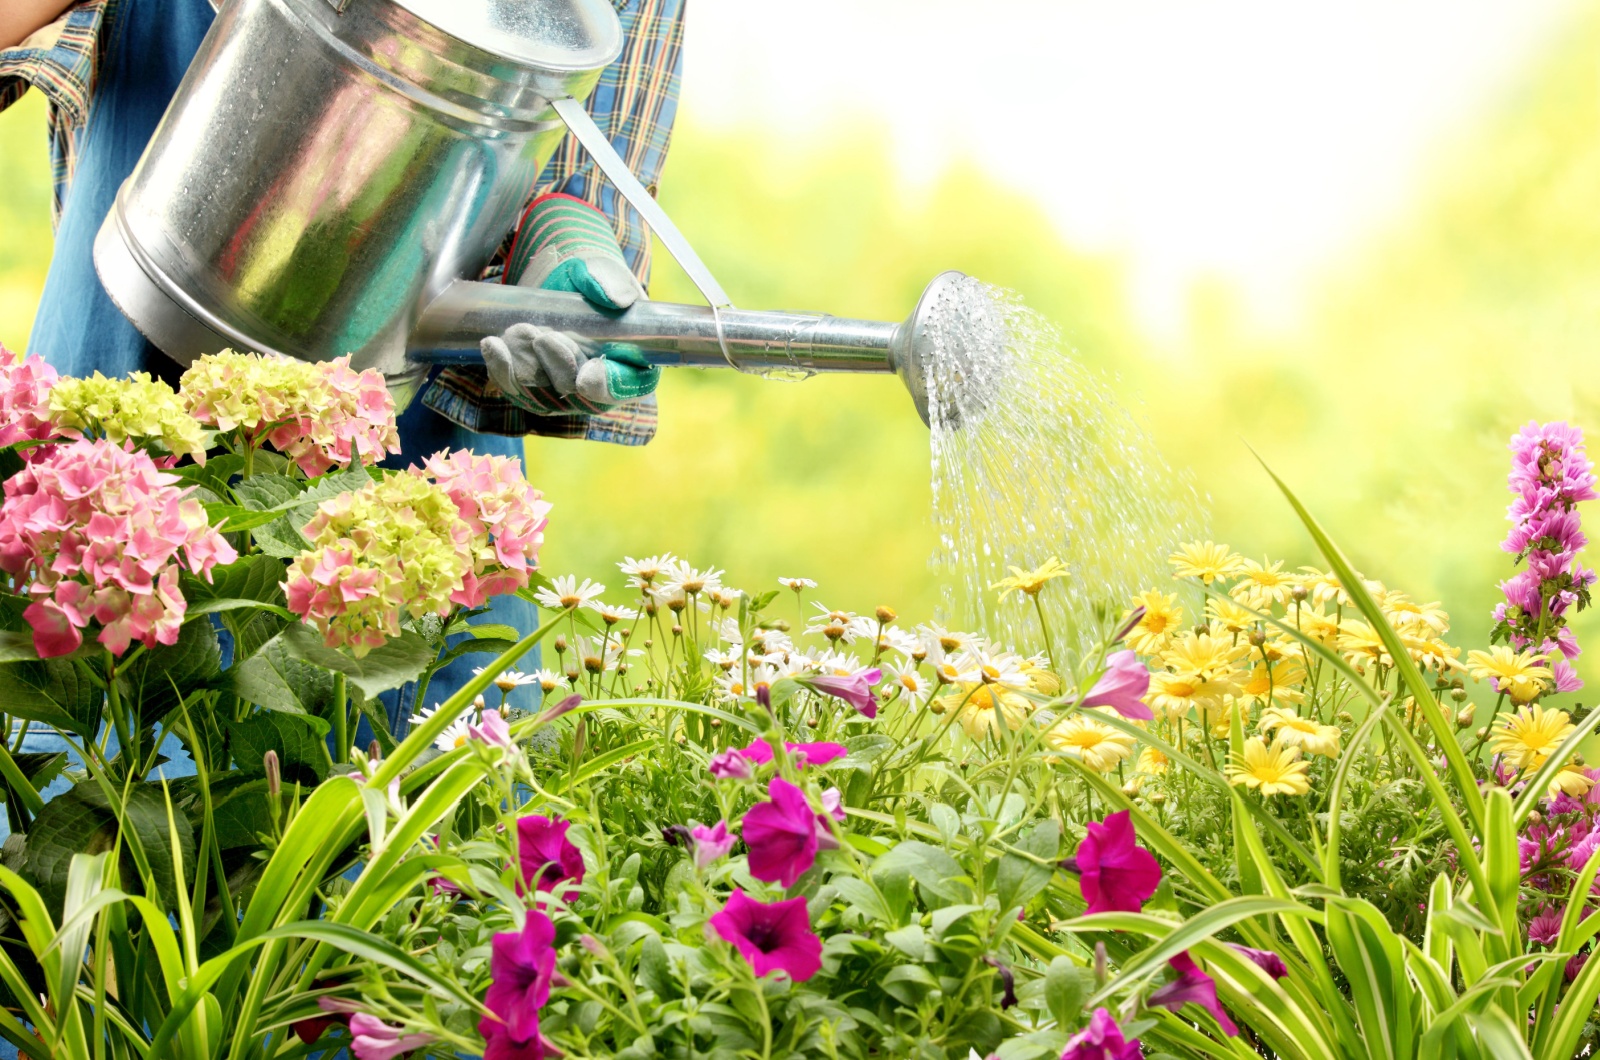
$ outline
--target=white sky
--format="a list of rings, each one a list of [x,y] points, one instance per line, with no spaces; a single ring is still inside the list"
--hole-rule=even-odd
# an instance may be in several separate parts
[[[1211,274],[1237,285],[1259,325],[1292,328],[1316,270],[1408,203],[1431,154],[1510,87],[1560,31],[1576,0],[1346,0],[1338,4],[1283,0],[849,0],[691,0],[683,106],[694,121],[723,127],[761,123],[794,129],[798,148],[813,142],[843,117],[868,117],[890,130],[895,157],[910,181],[932,173],[957,152],[973,156],[997,178],[1036,197],[1076,246],[1122,253],[1131,266],[1137,309],[1154,337],[1174,338],[1182,331],[1190,283]]]

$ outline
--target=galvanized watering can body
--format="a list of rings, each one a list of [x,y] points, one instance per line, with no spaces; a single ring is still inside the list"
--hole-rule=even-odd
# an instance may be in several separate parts
[[[182,363],[229,346],[320,362],[350,353],[354,367],[382,370],[401,408],[411,400],[431,363],[475,361],[477,340],[520,322],[543,324],[592,341],[629,341],[660,364],[728,367],[783,376],[831,371],[897,373],[927,423],[929,360],[938,354],[926,323],[960,274],[941,274],[903,324],[842,320],[822,314],[735,311],[714,278],[582,109],[581,102],[622,48],[621,26],[609,0],[226,0],[157,131],[96,238],[95,261],[102,283],[117,305],[153,343]],[[643,302],[621,315],[596,309],[574,296],[473,282],[507,234],[569,128],[703,291],[711,308]]]
[[[416,373],[405,357],[406,340],[424,306],[455,279],[476,276],[509,230],[567,129],[550,105],[552,98],[585,97],[621,47],[621,25],[607,0],[418,2],[406,6],[387,0],[348,0],[342,11],[328,0],[230,0],[223,8],[96,243],[96,263],[110,295],[156,345],[181,360],[225,346],[267,350],[310,361],[352,354],[354,365],[399,377]],[[418,10],[479,41],[471,44],[417,15]]]

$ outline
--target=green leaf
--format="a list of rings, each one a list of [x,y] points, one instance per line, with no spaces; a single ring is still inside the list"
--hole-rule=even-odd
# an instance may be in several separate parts
[[[1018,855],[1009,853],[1001,858],[996,875],[996,891],[1002,911],[1025,905],[1049,884],[1054,869]],[[1059,856],[1060,830],[1059,822],[1052,818],[1041,821],[1025,832],[1015,845],[1018,849],[1052,862]]]
[[[235,773],[227,776],[224,782],[213,789],[212,833],[218,849],[224,851],[259,847],[257,835],[271,833],[271,817],[268,804],[266,780],[262,777]]]
[[[279,519],[283,516],[274,509],[258,510],[224,502],[205,502],[203,505],[208,522],[222,532],[229,533],[253,529]]]
[[[224,676],[220,686],[246,701],[268,710],[319,716],[324,714],[334,695],[334,676],[329,670],[295,657],[280,635],[269,641],[253,654],[236,663]]]
[[[24,661],[37,660],[38,656],[31,632],[6,630],[0,632],[0,664]]]
[[[31,633],[31,628],[23,616],[26,609],[30,604],[30,600],[26,597],[0,591],[0,630],[27,633]]]
[[[279,635],[292,657],[341,673],[369,699],[414,680],[437,658],[437,650],[426,640],[408,629],[359,659],[343,651],[327,647],[318,633],[309,626],[297,623],[289,626]]]
[[[255,530],[251,538],[258,550],[265,555],[281,559],[291,559],[308,548],[309,544],[299,530],[305,521],[294,522],[289,515],[282,515]]]
[[[639,981],[663,1000],[673,1000],[679,997],[681,992],[672,976],[670,962],[665,948],[660,937],[653,933],[645,935],[641,943],[638,971]]]
[[[899,843],[875,862],[871,869],[872,876],[906,874],[916,881],[926,901],[932,898],[942,899],[946,903],[962,902],[971,898],[971,889],[963,879],[965,872],[959,863],[944,850],[916,840],[907,840]]]
[[[940,988],[938,982],[921,964],[907,964],[894,967],[882,979],[880,985],[883,990],[902,1004],[915,1008],[927,994]]]
[[[24,719],[44,723],[87,737],[97,733],[100,724],[103,688],[88,665],[79,658],[63,657],[31,662],[0,663],[0,711]]]
[[[242,600],[282,607],[286,601],[281,585],[285,577],[285,565],[279,560],[271,556],[248,555],[228,565],[212,568],[210,582],[191,574],[184,574],[181,583],[183,592],[193,614],[196,606],[215,600]]]
[[[305,486],[305,482],[285,475],[271,474],[257,474],[233,486],[234,495],[243,509],[256,512],[286,511],[296,503]]]
[[[18,451],[18,447],[14,444],[0,448],[0,482],[4,481],[23,470],[26,465]]]
[[[1077,1024],[1084,1008],[1084,1002],[1092,989],[1094,977],[1090,970],[1079,966],[1066,956],[1058,956],[1053,959],[1046,970],[1044,996],[1046,1007],[1061,1029],[1069,1029]]]
[[[270,749],[278,754],[283,778],[288,783],[298,782],[309,785],[319,783],[326,777],[329,759],[324,740],[328,727],[321,719],[299,714],[264,711],[226,724],[232,757],[241,771],[252,776],[264,774],[264,755]]]
[[[64,900],[72,855],[83,853],[91,854],[112,849],[118,829],[118,815],[103,788],[93,781],[78,784],[44,806],[30,830],[23,856],[23,875],[33,883],[52,909],[60,909]],[[171,837],[164,800],[156,783],[131,785],[121,808],[124,821],[142,847],[163,900],[169,904],[175,897]],[[193,831],[186,815],[176,817],[177,838],[185,860],[184,877],[191,875],[195,847]],[[124,841],[122,875],[126,881],[142,878]]]
[[[168,473],[177,475],[189,484],[205,488],[219,497],[227,497],[231,490],[229,483],[231,478],[242,473],[244,468],[244,456],[235,454],[221,454],[210,457],[205,465],[189,464],[173,469]]]
[[[221,652],[216,630],[209,621],[184,622],[177,643],[145,651],[119,677],[119,684],[128,703],[135,705],[141,726],[152,725],[177,706],[183,697],[211,681],[221,670]]]

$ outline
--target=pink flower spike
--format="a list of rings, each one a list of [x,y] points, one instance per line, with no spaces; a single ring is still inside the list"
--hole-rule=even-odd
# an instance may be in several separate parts
[[[694,857],[696,866],[702,870],[728,853],[734,844],[736,838],[729,833],[726,820],[718,822],[712,829],[701,825],[695,827],[690,834],[694,844]]]
[[[719,779],[732,779],[741,780],[750,779],[754,774],[751,762],[744,753],[730,748],[713,755],[708,764],[708,769],[711,774]],[[770,748],[767,754],[770,760]]]
[[[394,1028],[368,1013],[357,1013],[351,1016],[349,1025],[352,1036],[352,1051],[357,1060],[389,1060],[428,1044],[434,1040],[430,1034],[405,1034],[402,1028]]]
[[[1080,887],[1089,913],[1120,911],[1137,913],[1160,885],[1161,869],[1154,856],[1136,844],[1136,835],[1129,810],[1109,815],[1103,822],[1089,822],[1076,854],[1077,870],[1080,875]]]
[[[848,676],[826,675],[809,675],[798,679],[800,683],[817,691],[843,700],[868,719],[876,719],[878,703],[872,687],[882,679],[882,671],[876,667],[860,670]]]
[[[517,821],[520,871],[519,892],[523,884],[530,884],[540,891],[552,891],[556,885],[566,880],[581,883],[586,872],[581,853],[566,837],[571,822],[554,820],[541,815],[528,815]]]
[[[497,709],[489,709],[484,711],[481,725],[468,724],[468,737],[492,747],[507,748],[512,747],[511,736],[508,724]]]
[[[1285,978],[1288,974],[1288,970],[1281,956],[1272,951],[1262,950],[1229,943],[1231,948],[1249,959],[1275,980]]]
[[[519,1041],[534,1039],[538,1034],[538,1012],[548,1000],[557,956],[553,947],[555,931],[552,921],[542,912],[529,910],[522,931],[498,933],[493,936],[491,958],[491,982],[484,999],[485,1006],[500,1019],[509,1038]]]
[[[765,882],[777,882],[787,889],[813,865],[818,848],[816,813],[801,790],[781,777],[775,775],[768,784],[769,801],[759,803],[746,812],[740,829],[749,850],[748,865],[751,876]]]
[[[1108,1010],[1102,1007],[1094,1012],[1087,1027],[1069,1040],[1059,1060],[1141,1060],[1143,1053],[1138,1039],[1125,1040],[1122,1030]]]
[[[1175,1013],[1188,1003],[1198,1004],[1212,1015],[1227,1036],[1237,1036],[1238,1030],[1217,999],[1215,981],[1200,969],[1186,950],[1172,958],[1168,963],[1178,973],[1177,978],[1150,994],[1146,1002],[1153,1007],[1165,1007]]]
[[[830,787],[821,793],[820,801],[824,812],[832,816],[836,821],[843,822],[847,816],[842,804],[842,795],[838,787]]]
[[[821,967],[822,944],[820,938],[812,931],[805,899],[801,897],[770,903],[761,903],[750,898],[740,889],[735,889],[724,909],[710,918],[710,925],[720,937],[734,945],[749,963],[756,976],[761,977],[776,971],[784,972],[797,983],[811,978]]]
[[[1081,703],[1081,708],[1109,707],[1130,720],[1152,720],[1154,716],[1150,707],[1141,701],[1149,690],[1150,673],[1134,651],[1121,650],[1108,655],[1107,668]]]

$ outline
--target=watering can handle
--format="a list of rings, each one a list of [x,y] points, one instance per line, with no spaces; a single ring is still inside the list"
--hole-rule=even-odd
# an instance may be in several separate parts
[[[623,196],[641,215],[691,279],[713,309],[732,308],[732,303],[715,278],[665,212],[634,175],[603,133],[595,124],[580,101],[569,97],[553,101],[553,107],[599,167]]]

